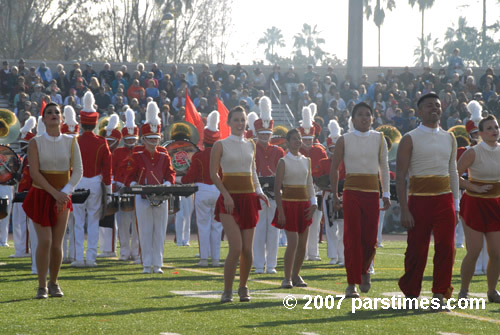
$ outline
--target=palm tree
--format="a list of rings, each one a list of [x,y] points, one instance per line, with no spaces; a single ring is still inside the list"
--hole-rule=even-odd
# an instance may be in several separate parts
[[[259,45],[266,45],[265,54],[266,52],[266,58],[271,62],[275,58],[274,47],[285,47],[285,44],[281,30],[274,26],[267,29],[263,36],[258,42]]]
[[[301,54],[301,49],[306,47],[307,53],[307,57],[310,62],[316,64],[318,60],[321,60],[326,53],[321,49],[320,45],[325,43],[325,39],[318,36],[322,33],[317,30],[317,24],[313,27],[305,22],[303,25],[302,31],[298,34],[294,36],[294,46],[296,49],[296,54]]]
[[[381,27],[385,19],[385,13],[384,9],[381,4],[382,0],[376,0],[376,3],[374,9],[370,6],[369,0],[365,0],[365,14],[368,20],[373,12],[373,16],[374,22],[378,29],[378,66],[381,67],[381,60],[380,62],[381,56]],[[386,0],[386,8],[391,11],[396,5],[395,0]]]
[[[431,66],[431,61],[432,59],[432,64],[437,65],[442,65],[443,60],[442,58],[443,50],[439,46],[440,43],[438,38],[433,39],[430,32],[427,36],[425,36],[423,41],[419,40],[420,46],[414,50],[414,56],[416,56],[415,64],[417,65],[418,63],[425,64],[426,60],[429,66]]]
[[[421,27],[421,36],[420,41],[421,45],[420,48],[421,50],[425,50],[425,46],[424,44],[425,40],[424,33],[424,15],[425,9],[430,9],[433,5],[435,0],[408,0],[411,7],[414,7],[417,2],[419,6],[419,10],[422,14],[421,15],[421,22],[422,20]],[[421,57],[421,66],[424,66],[425,60],[425,53],[422,52]]]

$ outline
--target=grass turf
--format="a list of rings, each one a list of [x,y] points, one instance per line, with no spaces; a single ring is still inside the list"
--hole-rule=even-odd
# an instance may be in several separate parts
[[[321,296],[343,292],[346,286],[345,269],[327,264],[326,243],[320,245],[321,262],[305,262],[301,275],[309,283],[309,289],[279,289],[282,277],[284,247],[279,250],[278,274],[251,274],[249,285],[253,299],[251,303],[239,303],[235,293],[235,303],[219,304],[220,292],[223,287],[223,268],[200,268],[196,266],[198,249],[195,241],[189,247],[178,247],[170,241],[166,241],[164,274],[141,274],[142,266],[109,259],[98,260],[98,268],[73,268],[63,264],[59,280],[66,297],[39,301],[33,299],[37,285],[36,275],[31,275],[29,259],[8,258],[14,248],[0,248],[0,334],[166,334],[170,333],[185,334],[361,334],[416,334],[500,334],[500,305],[487,303],[485,310],[456,310],[452,313],[433,313],[427,311],[377,310],[362,310],[351,313],[351,300],[344,300],[338,310],[336,300],[334,309],[327,308],[306,310],[304,295]],[[397,282],[403,271],[403,255],[407,244],[403,241],[386,241],[384,249],[378,249],[375,266],[376,273],[372,278],[372,289],[362,297],[385,297],[384,292],[399,292]],[[459,269],[465,250],[458,248],[453,274],[454,298],[460,285]],[[423,284],[423,295],[430,296],[432,276],[432,246]],[[486,276],[474,276],[470,291],[480,293],[486,292]],[[292,293],[298,300],[298,305],[290,311],[283,306],[283,296]],[[227,254],[227,242],[223,242],[221,255]],[[193,291],[202,291],[194,296]]]

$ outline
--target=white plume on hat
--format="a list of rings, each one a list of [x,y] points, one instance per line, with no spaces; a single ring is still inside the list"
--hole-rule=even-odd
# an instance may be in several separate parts
[[[269,128],[270,121],[272,120],[272,104],[271,100],[267,96],[263,96],[259,101],[260,117],[262,120],[264,128]]]
[[[64,107],[64,113],[63,111],[64,119],[64,123],[67,125],[70,132],[74,132],[75,128],[78,123],[76,119],[76,113],[71,105],[68,105]]]
[[[38,117],[37,128],[37,135],[41,135],[45,133],[46,132],[46,128],[45,125],[42,120],[43,117],[41,116]]]
[[[30,116],[26,121],[24,125],[20,130],[21,133],[23,138],[25,137],[27,133],[32,131],[36,126],[36,119],[34,116]]]
[[[313,121],[317,113],[317,105],[314,103],[312,103],[308,105],[309,109],[310,107],[312,118]]]
[[[341,135],[341,130],[339,125],[337,121],[335,120],[330,120],[328,126],[329,132],[330,132],[329,136],[332,140],[334,143]]]
[[[313,127],[313,123],[312,112],[309,106],[305,106],[302,110],[302,119],[301,126],[305,129],[309,129]]]
[[[157,102],[152,101],[148,103],[147,107],[145,124],[150,124],[151,131],[156,132],[158,131],[157,127],[161,124],[161,120],[158,115],[160,111],[156,103]]]
[[[94,96],[90,90],[88,90],[85,94],[83,98],[83,107],[82,111],[85,112],[96,112],[95,107],[94,109],[95,100]]]
[[[220,118],[219,112],[216,110],[215,110],[208,114],[207,119],[207,124],[205,128],[211,131],[216,132],[218,131],[218,126]]]
[[[258,117],[257,113],[253,112],[252,112],[247,115],[248,122],[248,126],[250,131],[251,130],[253,135],[257,135],[256,134],[254,123],[259,117]]]
[[[127,129],[129,135],[134,135],[135,123],[135,115],[134,111],[130,108],[128,108],[125,113],[126,123],[125,121],[125,126]]]
[[[112,114],[109,118],[108,123],[105,128],[106,132],[106,136],[110,136],[113,130],[118,127],[119,122],[119,118],[117,114]]]
[[[481,104],[478,101],[474,100],[473,100],[468,103],[467,108],[471,114],[471,119],[475,124],[477,127],[479,122],[482,118],[481,116],[482,108]]]

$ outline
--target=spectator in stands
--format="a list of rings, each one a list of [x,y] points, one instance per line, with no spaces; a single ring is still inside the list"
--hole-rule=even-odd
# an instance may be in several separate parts
[[[102,69],[99,73],[99,77],[101,85],[104,86],[104,84],[106,84],[111,85],[115,78],[115,74],[113,70],[111,70],[111,67],[109,63],[105,63],[104,66],[103,71]]]
[[[158,80],[156,81],[158,82],[162,81],[164,76],[162,70],[160,69],[159,68],[157,63],[153,63],[152,66],[152,68],[150,72],[153,72],[154,76],[154,79]]]
[[[293,95],[296,91],[297,93],[298,87],[300,82],[298,74],[296,73],[293,65],[290,65],[287,72],[284,74],[283,78],[283,82],[285,86],[287,94],[289,101],[292,101],[294,97]]]
[[[124,79],[123,78],[123,74],[121,71],[117,71],[115,75],[115,78],[112,83],[112,89],[113,93],[116,93],[120,84],[123,85],[124,89],[124,90],[128,90],[128,84],[126,80]]]
[[[240,100],[240,103],[243,100],[245,100],[249,109],[252,110],[255,104],[251,96],[249,96],[249,92],[248,89],[243,89],[242,94],[239,100]]]
[[[415,76],[411,71],[410,73],[409,68],[410,67],[406,66],[403,73],[399,75],[400,82],[402,83],[404,88],[407,89],[410,82],[413,82],[415,78]]]
[[[20,116],[25,110],[29,112],[31,109],[31,101],[29,101],[28,96],[26,93],[20,93],[19,96],[17,104],[13,105],[15,106],[14,112],[19,119]]]
[[[141,86],[145,87],[144,86],[144,82],[147,77],[147,72],[145,71],[145,67],[143,63],[138,63],[136,67],[136,70],[139,71],[140,75],[140,79],[139,79]]]
[[[130,86],[131,79],[131,75],[128,73],[128,69],[127,65],[123,64],[122,66],[121,64],[120,71],[122,72],[123,78],[124,79],[125,79]]]
[[[98,78],[98,75],[92,66],[92,63],[86,63],[86,68],[82,75],[87,82],[89,83],[91,82],[91,78],[95,77]]]
[[[87,87],[84,84],[84,79],[80,77],[77,77],[76,80],[74,88],[76,92],[76,94],[79,98],[83,98],[83,96],[86,92],[87,91]]]
[[[173,64],[171,67],[170,75],[170,79],[174,85],[174,87],[176,90],[180,88],[181,84],[181,78],[179,72],[178,74],[178,69],[177,65]]]
[[[203,97],[202,96],[199,100],[199,105],[197,108],[197,109],[201,116],[207,117],[209,113],[214,109],[208,105],[208,101],[207,98]]]
[[[187,73],[185,75],[185,79],[187,83],[189,88],[190,88],[193,86],[199,85],[198,84],[198,79],[193,67],[194,66],[189,66],[188,69]]]
[[[487,102],[487,107],[490,112],[490,113],[494,114],[497,119],[499,119],[500,115],[500,106],[499,97],[497,93],[495,92],[493,92],[490,96]]]
[[[59,91],[57,87],[51,87],[51,92],[49,96],[52,103],[53,102],[54,102],[61,106],[63,105],[63,102],[62,97],[59,93]]]
[[[348,101],[351,100],[352,94],[349,80],[347,80],[343,82],[342,86],[339,91],[340,95],[344,101]]]
[[[226,92],[230,92],[236,89],[237,88],[235,76],[231,74],[232,75],[228,75],[227,80],[223,83],[223,87]]]
[[[34,86],[34,92],[31,94],[30,99],[32,102],[36,102],[40,107],[41,105],[42,99],[45,94],[43,92],[43,85],[39,83]]]
[[[98,76],[92,76],[90,79],[88,87],[90,89],[94,96],[99,93],[99,90],[100,86],[99,81],[97,77]]]
[[[18,72],[19,76],[27,77],[29,73],[29,69],[25,67],[25,61],[22,57],[18,62]]]
[[[462,123],[460,119],[459,118],[459,114],[458,110],[453,110],[453,111],[450,115],[447,120],[447,129],[448,129],[456,125],[460,125]]]
[[[391,122],[393,118],[396,114],[395,112],[399,105],[398,101],[394,99],[392,99],[391,103],[389,108],[386,109],[385,114],[385,119],[387,122]],[[393,98],[392,95],[391,98]]]
[[[140,95],[140,91],[145,91],[143,87],[140,84],[138,79],[134,79],[131,86],[129,88],[127,92],[127,97],[133,99],[131,98],[139,99]],[[137,73],[140,73],[136,71],[135,73],[139,74]]]
[[[115,109],[115,111],[121,111],[125,105],[127,105],[124,101],[124,99],[127,99],[122,95],[116,95],[114,101],[115,101],[114,105]]]
[[[153,72],[149,72],[148,71],[147,76],[144,82],[144,88],[147,88],[148,86],[149,81],[152,80],[154,83],[154,87],[159,88],[159,84],[157,80],[154,78],[154,74]],[[182,78],[182,73],[181,76]]]
[[[264,74],[260,68],[258,67],[254,70],[254,74],[253,83],[255,88],[259,90],[265,90],[266,88],[267,80]]]
[[[76,91],[74,88],[70,88],[69,91],[69,95],[65,98],[64,103],[64,105],[70,105],[73,107],[75,107],[75,105],[81,105],[81,101],[80,97],[77,96]]]
[[[217,70],[215,71],[213,75],[214,79],[220,82],[221,82],[224,86],[228,78],[228,72],[224,69],[224,65],[222,63],[218,63],[217,66]]]
[[[154,99],[160,98],[159,97],[159,91],[157,87],[155,87],[155,79],[149,79],[148,83],[148,87],[146,89],[146,97],[150,97]]]
[[[44,85],[44,86],[48,86],[49,83],[52,79],[52,73],[50,69],[50,68],[47,67],[45,62],[42,62],[38,68],[36,68],[35,72],[37,76],[40,76]]]
[[[9,76],[10,72],[9,65],[8,61],[3,61],[2,64],[2,68],[0,71],[0,95],[3,96],[7,96],[9,92],[10,94],[9,85]]]
[[[175,98],[176,94],[173,83],[171,82],[169,74],[165,74],[164,77],[159,86],[159,89],[164,91],[167,92],[167,96],[171,101]]]
[[[81,73],[80,64],[80,63],[76,61],[74,61],[73,64],[73,69],[69,72],[68,77],[68,81],[69,79],[70,83],[73,83],[75,74],[75,71],[79,70]]]
[[[235,76],[235,81],[237,82],[242,81],[241,75],[244,73],[248,79],[248,72],[244,69],[242,68],[240,63],[238,62],[229,73]]]
[[[185,106],[185,93],[183,90],[179,89],[176,96],[173,100],[172,102],[172,106],[171,106],[173,110],[171,110],[171,111],[174,116],[178,113],[180,108],[184,106]]]
[[[429,66],[425,66],[423,70],[424,70],[424,72],[421,76],[421,80],[424,82],[426,82],[428,81],[435,85],[436,81],[436,77],[432,70]],[[426,94],[424,93],[422,92],[422,94]]]
[[[28,93],[28,87],[25,83],[25,78],[21,76],[20,75],[17,79],[17,83],[16,84],[11,91],[11,101],[14,101],[15,96],[20,92],[24,93]]]
[[[395,127],[402,133],[404,133],[405,124],[405,120],[402,115],[402,111],[400,108],[396,108],[395,111],[395,115],[392,119],[392,122]]]
[[[448,61],[448,76],[450,77],[455,73],[459,74],[460,77],[464,74],[465,66],[463,59],[459,56],[460,50],[459,48],[455,48],[452,53]]]
[[[471,75],[466,78],[466,81],[463,89],[468,99],[471,99],[478,89],[475,83],[475,78]]]
[[[307,86],[305,87],[309,87],[309,85],[314,78],[316,74],[315,70],[314,72],[314,67],[312,64],[308,64],[310,65],[307,65],[307,70],[303,77],[303,83]]]
[[[334,72],[334,67],[333,65],[329,65],[327,69],[327,71],[326,75],[330,77],[333,83],[336,83],[334,84],[338,85],[338,80],[336,74]]]
[[[273,66],[273,70],[269,75],[267,79],[267,87],[270,87],[272,79],[273,80],[274,80],[279,89],[283,91],[284,90],[283,79],[282,75],[280,71],[280,66],[276,64],[276,65]]]
[[[100,86],[98,90],[98,93],[94,95],[96,104],[98,108],[98,113],[102,115],[102,114],[106,112],[107,107],[111,104],[111,100],[110,96],[105,93],[105,91],[104,87]]]
[[[82,73],[81,69],[76,69],[74,73],[72,81],[70,81],[70,83],[71,87],[75,87],[77,82],[79,81],[82,82],[83,86],[88,87],[88,83],[83,76]]]
[[[111,100],[113,105],[115,105],[115,109],[118,104],[118,101],[120,97],[122,102],[125,106],[126,105],[128,104],[128,100],[127,97],[124,96],[124,91],[122,87],[118,88],[116,93],[112,96]]]

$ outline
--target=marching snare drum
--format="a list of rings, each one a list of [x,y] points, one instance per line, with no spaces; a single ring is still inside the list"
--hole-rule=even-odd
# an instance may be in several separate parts
[[[120,198],[120,210],[124,211],[125,212],[130,212],[134,210],[135,208],[135,196],[133,195],[121,195]]]
[[[1,195],[0,198],[0,219],[6,218],[9,213],[9,199],[7,195]]]

